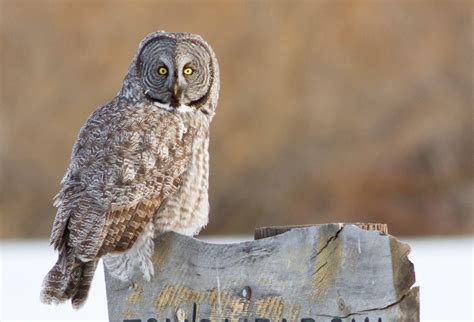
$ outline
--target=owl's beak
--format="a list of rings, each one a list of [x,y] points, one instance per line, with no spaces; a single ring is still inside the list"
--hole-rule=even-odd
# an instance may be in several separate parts
[[[178,82],[174,82],[173,87],[172,85],[173,95],[174,96],[177,98],[179,91],[179,87],[177,83]]]
[[[172,86],[171,89],[172,94],[171,101],[171,105],[174,107],[178,107],[180,104],[180,98],[182,90],[177,81],[175,81]]]

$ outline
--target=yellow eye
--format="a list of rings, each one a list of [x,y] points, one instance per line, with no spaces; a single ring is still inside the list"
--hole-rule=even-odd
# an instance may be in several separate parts
[[[185,68],[183,71],[184,75],[188,76],[192,74],[193,73],[193,69],[189,67]]]
[[[158,72],[160,75],[166,75],[168,73],[168,69],[165,67],[159,67]]]

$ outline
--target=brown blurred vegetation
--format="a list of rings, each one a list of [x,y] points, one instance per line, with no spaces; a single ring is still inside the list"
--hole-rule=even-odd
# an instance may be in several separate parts
[[[473,55],[472,1],[282,1],[278,2],[196,1],[29,1],[1,0],[0,207],[0,234],[1,238],[47,237],[54,215],[52,199],[69,161],[70,150],[80,127],[91,112],[116,94],[138,44],[147,33],[157,30],[186,31],[200,34],[212,44],[220,61],[222,82],[219,108],[211,132],[211,221],[205,233],[252,233],[254,226],[348,221],[388,223],[391,232],[397,234],[473,233],[472,113]]]

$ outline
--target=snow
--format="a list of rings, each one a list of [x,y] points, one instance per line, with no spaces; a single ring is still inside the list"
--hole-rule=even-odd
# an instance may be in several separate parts
[[[474,238],[443,238],[404,240],[411,246],[412,251],[409,257],[415,266],[416,280],[416,285],[420,286],[420,295],[421,317],[422,321],[474,321],[474,299],[473,295],[474,285]]]
[[[104,279],[102,265],[99,265],[88,300],[83,308],[79,310],[73,310],[69,304],[54,306],[43,305],[39,300],[39,295],[43,277],[56,260],[56,255],[46,241],[0,241],[0,321],[67,320],[107,321],[107,308]],[[474,237],[461,237],[459,238],[445,238],[411,239],[405,240],[412,248],[410,259],[414,262],[417,280],[416,285],[420,285],[421,299],[421,317],[423,321],[474,321],[473,297],[474,281]],[[212,242],[236,242],[251,238],[250,237],[223,238],[215,237],[202,239]]]

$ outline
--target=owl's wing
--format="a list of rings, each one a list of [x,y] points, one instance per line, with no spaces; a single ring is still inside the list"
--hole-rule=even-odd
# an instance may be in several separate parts
[[[114,111],[105,107],[93,113],[82,129],[73,150],[71,164],[62,183],[62,187],[55,201],[58,210],[52,231],[51,242],[58,249],[64,245],[74,249],[77,257],[83,260],[90,260],[110,252],[123,251],[130,248],[163,202],[178,190],[190,162],[194,137],[196,133],[195,129],[184,127],[182,119],[167,112],[161,111],[151,106]]]

